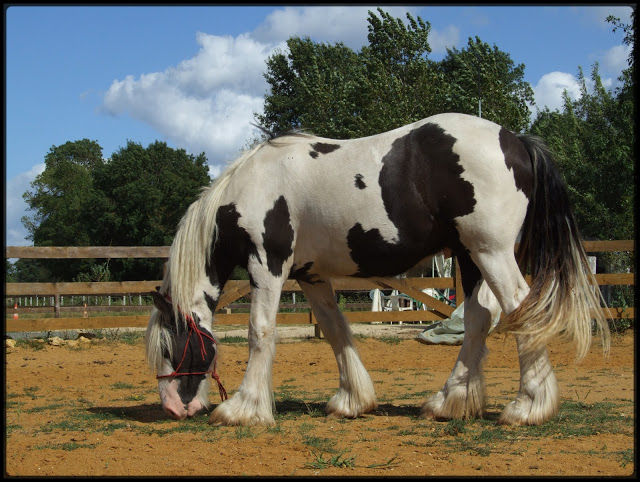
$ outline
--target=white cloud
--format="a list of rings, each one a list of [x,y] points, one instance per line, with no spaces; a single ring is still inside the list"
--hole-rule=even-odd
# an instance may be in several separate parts
[[[103,98],[102,112],[113,115],[127,115],[152,127],[164,138],[194,154],[205,151],[213,172],[218,172],[221,165],[234,158],[259,132],[249,125],[255,114],[262,112],[264,97],[268,87],[263,75],[266,59],[277,50],[287,52],[286,40],[293,35],[308,35],[316,41],[334,43],[340,41],[357,51],[367,42],[367,25],[368,11],[377,12],[375,7],[330,6],[326,7],[286,7],[273,11],[255,31],[234,37],[197,33],[196,40],[200,47],[198,54],[162,72],[142,73],[137,77],[130,75],[121,80],[114,80]],[[460,34],[457,28],[449,27],[442,32],[431,31],[430,42],[435,50],[444,50],[444,46],[454,44]],[[416,9],[403,7],[386,7],[385,11],[397,19]]]
[[[536,102],[536,109],[543,110],[545,106],[552,110],[562,110],[563,104],[563,91],[567,89],[570,99],[577,100],[581,97],[579,81],[573,74],[556,71],[543,75],[533,89]],[[629,67],[627,62],[630,52],[630,46],[620,45],[611,48],[603,53],[594,54],[598,58],[600,79],[605,89],[612,90],[620,85],[618,78],[623,70]],[[592,92],[593,84],[591,77],[591,71],[584,71],[587,92]]]
[[[251,34],[253,38],[263,42],[285,41],[292,36],[307,36],[318,42],[331,43],[341,42],[354,50],[358,50],[367,43],[368,27],[368,11],[372,12],[379,17],[376,6],[327,6],[313,7],[287,7],[276,10],[267,16],[263,24]],[[415,17],[416,8],[384,6],[383,10],[396,18],[406,19],[406,13],[410,12]]]
[[[633,7],[631,5],[625,6],[614,6],[610,4],[605,6],[598,6],[594,5],[577,7],[573,7],[573,11],[587,22],[597,24],[602,28],[607,29],[611,29],[613,25],[606,20],[609,15],[619,18],[621,22],[627,24],[631,23],[631,15]]]
[[[453,48],[460,40],[460,29],[452,24],[441,31],[431,30],[428,38],[429,44],[432,49],[432,53],[436,54],[439,53],[446,53],[446,48]]]
[[[25,246],[33,244],[24,238],[29,234],[22,224],[21,219],[27,212],[27,204],[22,198],[23,193],[31,189],[30,185],[38,174],[43,173],[46,164],[43,163],[33,166],[29,171],[23,172],[11,179],[7,179],[6,190],[6,237],[5,241],[7,246]]]
[[[563,93],[566,89],[570,98],[576,100],[580,98],[580,87],[578,81],[575,76],[562,72],[552,72],[542,76],[538,82],[533,88],[537,109],[543,110],[545,106],[552,110],[562,110],[563,104]]]
[[[621,72],[629,67],[628,60],[631,50],[631,46],[625,45],[619,45],[611,48],[604,53],[601,58],[601,65],[605,72],[611,72],[619,75]]]
[[[220,36],[198,33],[195,37],[201,48],[196,55],[162,72],[142,74],[137,78],[131,75],[113,82],[103,98],[103,111],[113,115],[126,114],[153,127],[164,137],[190,152],[197,154],[204,151],[211,165],[220,165],[236,157],[240,151],[255,134],[255,129],[250,125],[255,113],[262,111],[264,94],[268,88],[263,76],[266,58],[277,48],[284,49],[286,45],[277,43],[261,43],[244,34],[236,37]]]

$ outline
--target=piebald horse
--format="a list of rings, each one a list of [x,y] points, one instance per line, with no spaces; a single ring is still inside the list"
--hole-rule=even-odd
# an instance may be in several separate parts
[[[435,419],[482,417],[485,405],[483,361],[487,354],[486,339],[491,321],[499,310],[505,312],[497,330],[515,335],[520,367],[520,386],[516,398],[505,407],[498,423],[514,425],[539,425],[555,415],[559,407],[558,388],[545,343],[561,335],[575,342],[578,360],[590,349],[593,324],[599,329],[605,353],[609,346],[609,331],[569,203],[566,188],[547,147],[538,138],[514,133],[489,121],[463,114],[439,114],[385,133],[353,140],[336,140],[297,133],[272,138],[244,153],[191,205],[178,226],[161,286],[154,294],[154,307],[146,333],[146,356],[157,376],[162,406],[171,417],[182,420],[209,406],[210,373],[218,382],[223,400],[210,415],[210,423],[229,425],[273,424],[275,407],[272,388],[272,367],[276,346],[276,318],[282,286],[288,278],[298,281],[337,360],[340,386],[325,408],[328,415],[353,418],[377,408],[374,385],[359,357],[349,325],[337,307],[330,279],[337,277],[390,277],[403,273],[439,251],[451,252],[459,263],[464,294],[464,340],[452,371],[441,390],[424,402],[421,415]],[[223,289],[236,265],[248,269],[252,297],[248,334],[249,357],[244,378],[234,395],[227,399],[216,373],[216,340],[213,334],[214,314]],[[520,234],[519,251],[514,255],[514,246]],[[522,273],[533,276],[530,287]]]

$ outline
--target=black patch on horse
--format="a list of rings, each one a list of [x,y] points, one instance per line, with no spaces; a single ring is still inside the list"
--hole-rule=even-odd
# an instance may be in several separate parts
[[[267,266],[271,274],[275,276],[282,276],[282,269],[283,263],[293,254],[293,246],[294,232],[290,222],[290,216],[288,206],[284,196],[281,195],[276,201],[273,208],[266,213],[264,221],[265,231],[263,235],[263,245],[267,255]]]
[[[482,278],[482,274],[476,264],[472,260],[468,251],[466,249],[458,253],[456,260],[459,265],[461,274],[462,285],[465,298],[470,298],[475,287]]]
[[[459,156],[452,151],[456,139],[447,133],[437,124],[427,123],[395,141],[390,150],[384,157],[379,179],[384,206],[387,216],[398,230],[398,242],[394,243],[385,241],[377,227],[366,231],[359,222],[350,229],[347,239],[352,258],[358,266],[358,270],[353,276],[364,277],[397,275],[409,269],[426,256],[436,253],[446,246],[455,253],[463,249],[453,219],[473,212],[475,203],[473,186],[461,177],[463,169],[459,162]]]
[[[314,263],[312,262],[306,262],[301,268],[294,264],[291,268],[289,275],[289,279],[293,279],[311,284],[315,284],[319,282],[316,278],[316,275],[308,274]]]
[[[170,357],[165,346],[163,356],[171,360],[173,369],[179,374],[207,372],[212,364],[216,353],[216,347],[214,341],[207,337],[201,336],[195,331],[191,331],[185,322],[184,328],[172,330],[175,336],[173,347],[173,352]],[[195,398],[200,384],[208,374],[198,375],[177,376],[178,384],[177,390],[182,402],[186,405]],[[191,315],[199,329],[204,330],[198,323],[199,319],[195,313]]]
[[[531,199],[533,184],[533,170],[530,157],[525,147],[522,143],[513,133],[503,127],[499,134],[500,147],[504,154],[506,166],[512,171],[517,189],[523,192],[528,199]]]
[[[218,229],[217,239],[215,241],[211,258],[212,262],[207,264],[206,269],[207,274],[213,286],[218,286],[221,290],[235,267],[240,266],[247,268],[248,258],[253,254],[261,264],[262,261],[255,245],[252,241],[248,232],[243,228],[239,226],[238,221],[241,216],[237,211],[234,203],[218,207],[216,222]],[[211,308],[210,300],[205,297],[207,304]],[[217,299],[214,304],[217,304]]]
[[[316,160],[319,156],[319,154],[327,154],[332,152],[340,148],[341,146],[337,144],[332,144],[319,142],[311,144],[312,151],[309,152],[309,155]]]
[[[217,300],[216,300],[205,291],[203,291],[204,297],[208,307],[212,314],[213,313],[214,313],[217,307]]]
[[[363,189],[364,189],[367,187],[365,182],[363,181],[364,177],[362,174],[356,174],[355,179],[355,186],[362,190]]]

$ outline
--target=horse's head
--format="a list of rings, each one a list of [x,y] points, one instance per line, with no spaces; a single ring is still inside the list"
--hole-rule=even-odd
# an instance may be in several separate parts
[[[157,291],[152,293],[155,307],[150,319],[146,336],[146,350],[148,363],[157,373],[159,392],[164,411],[172,417],[180,420],[194,415],[202,409],[208,407],[209,373],[217,380],[215,369],[216,353],[217,349],[216,342],[210,330],[211,323],[205,323],[197,313],[184,313],[178,306],[175,310],[170,298]],[[223,390],[219,384],[222,396]]]

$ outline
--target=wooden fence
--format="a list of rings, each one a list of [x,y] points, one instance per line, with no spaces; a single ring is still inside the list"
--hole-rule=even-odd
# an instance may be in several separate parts
[[[403,278],[378,278],[364,279],[348,278],[334,279],[332,283],[335,291],[367,291],[377,288],[385,290],[396,290],[426,305],[430,310],[392,311],[373,312],[369,311],[356,311],[344,313],[349,322],[386,322],[437,321],[449,317],[454,310],[451,306],[423,292],[425,288],[446,289],[455,289],[457,293],[462,293],[461,280],[456,262],[453,277]],[[5,297],[52,296],[57,300],[64,295],[76,295],[98,296],[132,294],[145,294],[155,290],[161,281],[29,283],[6,283]],[[6,259],[22,258],[57,259],[90,258],[102,259],[121,258],[168,258],[169,247],[6,247]],[[147,325],[151,308],[147,313],[139,315],[60,318],[60,305],[56,301],[55,318],[5,319],[5,332],[28,331],[47,331],[73,329],[95,329],[125,327],[143,327]],[[226,284],[219,301],[218,310],[224,312],[216,314],[216,325],[239,325],[248,323],[248,313],[224,313],[227,306],[250,292],[249,281],[230,280]],[[589,241],[584,243],[587,253],[622,251],[635,251],[634,240],[618,241]],[[595,274],[598,285],[635,285],[635,273]],[[277,324],[317,324],[313,313],[281,313],[277,314]],[[634,307],[612,307],[604,309],[608,318],[635,318]],[[301,288],[295,280],[288,280],[283,287],[283,292],[300,292]]]

